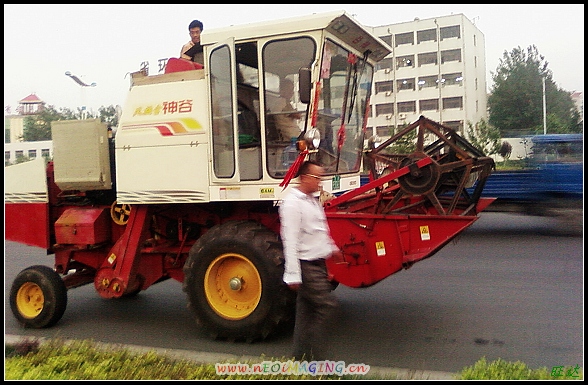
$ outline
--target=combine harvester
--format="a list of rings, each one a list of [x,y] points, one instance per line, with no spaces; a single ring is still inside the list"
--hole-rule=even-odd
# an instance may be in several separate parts
[[[38,265],[24,269],[14,280],[8,297],[13,314],[24,327],[43,328],[57,324],[66,311],[68,290],[91,283],[100,297],[113,300],[134,295],[170,278],[182,283],[188,306],[198,324],[214,338],[251,341],[265,338],[293,316],[295,294],[282,282],[283,258],[278,210],[280,200],[298,180],[294,174],[301,161],[312,158],[325,168],[322,196],[333,236],[344,257],[327,263],[334,282],[351,287],[367,287],[434,254],[474,222],[493,199],[481,197],[483,185],[495,164],[451,129],[422,117],[380,146],[364,149],[364,137],[375,64],[391,52],[391,48],[344,12],[333,13],[205,31],[202,36],[204,67],[170,58],[164,74],[150,75],[140,70],[132,74],[129,94],[114,138],[109,138],[108,128],[98,120],[53,121],[54,159],[47,164],[41,159],[5,168],[5,239],[46,249],[54,258],[53,267]],[[295,156],[290,158],[290,138],[281,138],[276,131],[276,113],[268,108],[278,95],[280,79],[292,79],[297,91],[295,104],[302,117]],[[372,172],[372,181],[361,187],[362,158]],[[466,190],[478,181],[472,194]],[[398,151],[400,142],[408,151]]]

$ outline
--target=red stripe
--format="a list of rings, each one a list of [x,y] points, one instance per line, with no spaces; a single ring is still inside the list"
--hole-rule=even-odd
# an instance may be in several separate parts
[[[156,127],[159,131],[162,136],[173,136],[173,132],[171,132],[168,126],[161,125],[157,125]]]

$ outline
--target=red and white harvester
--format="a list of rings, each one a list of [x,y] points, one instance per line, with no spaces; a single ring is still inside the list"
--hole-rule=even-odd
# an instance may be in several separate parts
[[[278,211],[280,199],[299,181],[294,173],[302,160],[313,159],[325,168],[321,196],[333,236],[344,256],[327,264],[334,283],[356,288],[369,286],[432,255],[476,221],[493,199],[481,197],[483,186],[495,163],[453,130],[422,116],[413,123],[396,129],[396,134],[381,144],[365,135],[376,63],[391,53],[391,48],[344,11],[205,31],[201,36],[205,61],[202,66],[170,58],[163,73],[150,75],[145,70],[132,73],[129,93],[113,135],[99,119],[52,122],[53,158],[48,162],[42,159],[5,167],[5,239],[46,249],[54,258],[53,266],[35,265],[22,270],[13,282],[9,296],[12,313],[24,327],[39,328],[54,326],[66,312],[68,290],[91,283],[100,297],[114,300],[137,294],[169,278],[180,281],[196,321],[211,337],[251,341],[265,338],[293,316],[295,294],[282,282],[283,258]],[[294,106],[302,115],[299,138],[283,138],[276,126],[282,111],[271,110],[279,94],[279,84],[284,77],[294,81],[296,90]],[[362,184],[359,178],[368,171],[370,182]],[[473,194],[465,190],[476,184]]]

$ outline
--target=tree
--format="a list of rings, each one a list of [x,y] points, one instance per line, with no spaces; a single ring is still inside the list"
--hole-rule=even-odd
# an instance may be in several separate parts
[[[468,121],[466,131],[469,142],[488,156],[494,154],[500,153],[502,145],[501,142],[501,134],[498,129],[487,123],[485,119],[481,119],[474,128],[471,122]]]
[[[512,153],[512,145],[507,141],[503,141],[499,151],[498,154],[502,156],[504,160],[505,164],[506,163],[510,157]]]
[[[117,127],[119,118],[117,108],[111,105],[107,107],[101,106],[99,109],[99,115],[101,122],[102,122],[106,123],[108,127]]]
[[[531,44],[525,51],[519,47],[515,48],[509,53],[505,51],[496,72],[492,74],[493,86],[488,100],[489,114],[489,123],[499,129],[503,137],[513,137],[543,133],[543,79],[545,79],[546,111],[548,116],[547,123],[547,133],[582,132],[582,126],[579,121],[580,117],[571,98],[571,93],[559,88],[552,79],[552,72],[547,68],[548,64],[535,46]]]
[[[38,114],[25,117],[23,124],[23,141],[39,141],[50,140],[52,139],[51,132],[51,121],[74,119],[73,114],[70,110],[57,111],[54,106],[49,106],[40,110]]]
[[[30,157],[27,156],[23,154],[19,154],[18,156],[17,154],[14,164],[18,164],[30,161],[31,160]],[[6,163],[5,164],[6,166]]]
[[[23,134],[22,139],[25,141],[40,141],[52,139],[51,130],[51,122],[61,120],[81,120],[84,112],[80,109],[73,111],[67,108],[60,108],[59,111],[52,105],[42,109],[38,114],[25,117],[24,121]],[[116,127],[118,124],[118,115],[116,107],[111,105],[107,107],[101,106],[99,109],[99,116],[91,113],[86,113],[86,118],[90,119],[99,117],[101,122],[105,122],[110,127]]]

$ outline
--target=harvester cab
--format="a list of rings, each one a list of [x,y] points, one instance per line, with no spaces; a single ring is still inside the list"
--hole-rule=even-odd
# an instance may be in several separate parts
[[[269,22],[206,31],[201,35],[205,58],[204,69],[175,72],[175,59],[168,61],[168,73],[150,76],[141,71],[132,74],[132,87],[122,114],[116,137],[117,200],[122,203],[206,202],[227,200],[276,200],[282,197],[289,182],[295,175],[287,173],[301,152],[324,165],[326,178],[323,184],[325,191],[335,193],[358,187],[364,138],[364,122],[367,114],[374,64],[390,53],[390,48],[378,38],[373,36],[345,13],[341,12],[275,22]],[[279,89],[287,82],[292,82],[295,92],[289,101]]]

